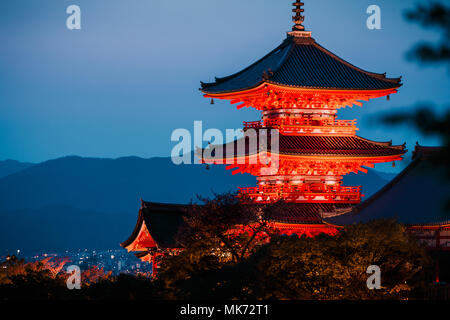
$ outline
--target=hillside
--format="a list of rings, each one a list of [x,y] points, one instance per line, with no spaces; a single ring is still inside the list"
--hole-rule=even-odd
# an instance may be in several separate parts
[[[141,198],[147,201],[175,203],[188,203],[196,200],[196,195],[211,197],[215,193],[220,193],[237,190],[237,186],[255,186],[255,177],[239,174],[234,176],[222,166],[211,166],[208,171],[204,165],[174,165],[169,158],[156,158],[146,159],[135,157],[111,159],[86,158],[70,156],[29,166],[0,178],[0,255],[6,249],[15,250],[19,248],[23,251],[34,251],[38,249],[55,250],[86,248],[97,249],[115,247],[128,236],[134,226]],[[350,175],[344,178],[347,185],[364,185],[364,193],[369,196],[388,182],[375,171],[371,169],[368,174]]]
[[[11,174],[21,171],[35,164],[30,163],[27,163],[21,162],[14,160],[9,160],[11,159],[7,160],[0,161],[0,178],[4,177]]]

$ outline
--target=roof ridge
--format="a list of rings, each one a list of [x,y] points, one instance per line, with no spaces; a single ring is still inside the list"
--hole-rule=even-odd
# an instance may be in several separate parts
[[[291,54],[295,45],[293,39],[288,38],[283,41],[289,43],[290,47],[287,51],[282,59],[280,59],[280,63],[279,61],[277,68],[276,66],[276,70],[270,70],[272,71],[271,75],[269,75],[268,79],[265,79],[265,83],[266,82],[270,81],[271,78],[275,76],[275,75],[281,68],[287,60],[288,58]],[[290,40],[292,41],[287,41]]]
[[[384,142],[375,141],[355,135],[354,137],[367,142],[379,145],[396,149],[400,149],[405,150],[406,144],[407,143],[405,143],[401,145],[392,145],[392,140]]]
[[[215,82],[205,83],[201,82],[201,86],[200,90],[204,89],[210,86],[219,84],[231,78],[235,77],[248,70],[279,50],[285,49],[283,48],[288,45],[292,45],[292,42],[288,41],[289,38],[287,38],[278,46],[267,54],[253,63],[251,64],[247,67],[235,73],[225,77],[215,77]],[[285,56],[279,64],[280,67],[289,55],[285,55]],[[264,82],[261,77],[261,82],[256,85],[256,86]]]
[[[168,203],[156,202],[141,200],[142,202],[146,207],[147,209],[147,206],[161,206],[174,207],[189,206],[189,204],[184,204]]]
[[[297,38],[290,36],[283,41],[288,42],[290,42],[290,47],[283,58],[279,63],[276,69],[277,70],[273,70],[271,75],[266,79],[265,78],[264,82],[273,83],[270,79],[274,77],[275,76],[277,72],[279,72],[282,67],[287,60],[290,55],[291,55],[296,44],[295,39]],[[313,41],[315,40],[312,38],[308,38],[310,39]],[[302,39],[304,38],[299,38]]]
[[[352,214],[356,215],[358,213],[379,198],[386,192],[391,189],[394,186],[401,180],[412,170],[420,163],[420,158],[413,160],[405,169],[398,174],[388,183],[365,201],[354,207]]]
[[[380,80],[386,81],[399,84],[401,85],[400,82],[402,77],[401,76],[397,78],[388,78],[386,77],[386,73],[376,73],[365,70],[356,66],[342,58],[338,56],[315,41],[314,41],[313,45],[326,54],[346,65],[356,70],[357,71],[362,72],[370,76],[374,76]]]

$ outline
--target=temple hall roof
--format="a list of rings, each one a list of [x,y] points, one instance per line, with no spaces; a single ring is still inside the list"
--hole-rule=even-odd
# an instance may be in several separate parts
[[[179,229],[184,222],[183,217],[186,214],[188,207],[187,205],[155,203],[142,201],[142,205],[139,211],[138,220],[135,228],[133,232],[127,240],[120,245],[123,247],[127,247],[137,238],[144,223],[151,236],[158,246],[162,248],[171,248],[176,247],[175,237]]]
[[[125,248],[132,244],[138,237],[144,223],[151,237],[159,248],[164,249],[177,247],[176,236],[180,228],[184,224],[183,216],[187,214],[190,205],[167,204],[147,202],[143,201],[139,214],[135,229],[128,239],[120,245]],[[333,214],[338,210],[350,210],[353,205],[347,204],[309,203],[303,203],[299,204],[293,203],[285,203],[271,210],[270,221],[295,225],[324,225],[323,216],[329,214]],[[144,251],[137,254],[140,259],[148,253]],[[244,204],[257,207],[264,207],[264,205],[258,204]]]
[[[414,153],[413,160],[408,166],[389,183],[378,192],[371,197],[354,208],[352,212],[344,215],[327,219],[327,222],[338,225],[343,225],[361,222],[366,222],[377,219],[395,218],[401,223],[411,226],[429,226],[446,224],[450,224],[450,213],[445,211],[445,204],[450,198],[450,181],[445,179],[445,174],[442,168],[437,167],[431,160],[434,155],[438,155],[441,148],[416,146]]]
[[[401,86],[401,78],[388,78],[383,74],[369,72],[359,68],[340,58],[320,45],[312,37],[302,37],[288,36],[284,42],[261,59],[239,72],[223,78],[216,78],[214,83],[202,83],[201,91],[207,94],[220,94],[241,91],[254,88],[264,83],[269,83],[292,88],[346,90],[375,90],[394,89]]]

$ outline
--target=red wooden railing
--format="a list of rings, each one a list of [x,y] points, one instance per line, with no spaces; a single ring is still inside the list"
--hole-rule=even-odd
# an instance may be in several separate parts
[[[262,193],[296,192],[302,193],[303,192],[316,192],[321,193],[325,192],[348,193],[361,193],[361,187],[359,186],[355,187],[341,186],[325,185],[321,186],[309,185],[305,184],[301,185],[279,184],[281,185],[266,185],[257,187],[239,188],[241,194]]]
[[[262,185],[258,187],[243,188],[239,188],[239,193],[241,197],[253,198],[262,196],[266,197],[266,196],[274,198],[293,198],[303,196],[305,199],[313,201],[317,197],[322,197],[331,202],[336,201],[337,196],[342,201],[352,201],[359,202],[362,196],[360,186],[356,187],[340,186],[320,184],[321,185],[307,184],[296,185],[284,184],[280,184],[278,185]]]
[[[264,122],[260,121],[244,122],[244,129],[256,128],[269,127],[290,127],[313,126],[342,127],[346,127],[350,128],[355,127],[356,123],[356,119],[352,120],[321,119],[295,118],[277,118],[275,119],[265,119]]]

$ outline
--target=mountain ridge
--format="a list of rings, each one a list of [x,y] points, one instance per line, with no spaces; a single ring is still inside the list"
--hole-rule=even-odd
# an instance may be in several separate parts
[[[0,160],[0,178],[4,177],[5,176],[19,172],[25,169],[34,165],[36,165],[34,163],[22,162],[16,160],[8,159],[6,160]]]
[[[233,176],[223,165],[211,166],[206,170],[206,165],[174,165],[170,158],[161,157],[144,158],[133,156],[114,158],[91,158],[76,156],[66,156],[27,166],[20,170],[0,178],[0,229],[1,237],[0,250],[19,248],[24,251],[31,251],[37,248],[59,250],[64,246],[54,243],[59,235],[67,249],[78,249],[79,246],[98,249],[115,247],[132,231],[140,204],[140,199],[155,202],[185,204],[196,200],[196,195],[211,197],[216,193],[235,192],[238,186],[256,186],[256,180],[254,176],[238,174]],[[389,181],[380,176],[376,170],[369,170],[368,174],[350,174],[344,178],[344,185],[362,185],[367,198]],[[83,237],[77,236],[77,228],[82,225]],[[98,227],[102,226],[100,234]]]

